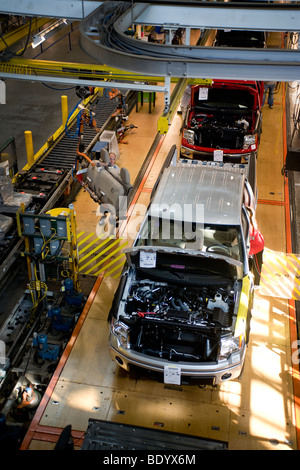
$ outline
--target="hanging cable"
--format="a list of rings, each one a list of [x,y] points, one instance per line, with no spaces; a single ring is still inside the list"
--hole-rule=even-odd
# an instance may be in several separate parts
[[[42,281],[38,280],[37,276],[36,267],[35,265],[34,268],[34,275],[35,279],[29,282],[28,287],[30,292],[33,305],[32,306],[30,310],[33,315],[34,316],[38,306],[44,299],[46,297],[48,288],[46,284]],[[42,290],[43,292],[42,297],[41,294]],[[30,323],[32,319],[28,322]]]
[[[18,57],[22,56],[25,52],[28,46],[31,35],[32,19],[31,17],[29,20],[29,29],[25,45],[22,51],[18,53],[16,53],[10,49],[3,36],[1,32],[0,35],[0,36],[5,45],[7,49],[6,50],[11,54],[16,57]]]
[[[53,90],[62,91],[70,90],[76,88],[76,85],[72,86],[73,87],[61,88],[56,88],[49,85],[43,82],[41,82],[44,86]]]

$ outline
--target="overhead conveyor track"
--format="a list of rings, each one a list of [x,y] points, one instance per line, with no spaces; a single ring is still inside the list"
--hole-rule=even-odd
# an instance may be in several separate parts
[[[218,28],[226,22],[228,28],[266,30],[296,31],[299,23],[299,5],[275,4],[256,4],[250,7],[249,4],[200,2],[167,8],[168,4],[162,5],[138,3],[132,5],[127,2],[105,2],[80,23],[81,46],[91,56],[99,62],[129,70],[139,73],[149,72],[168,77],[204,77],[230,79],[238,77],[244,79],[291,81],[298,79],[300,70],[300,56],[297,50],[225,48],[182,45],[178,46],[157,44],[138,40],[127,34],[132,24],[145,24],[161,25],[165,28],[194,27],[202,29]]]

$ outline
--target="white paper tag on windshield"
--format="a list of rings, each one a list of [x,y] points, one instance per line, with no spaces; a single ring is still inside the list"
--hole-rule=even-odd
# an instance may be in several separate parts
[[[215,162],[223,162],[223,150],[214,150],[213,154],[213,158]]]
[[[207,100],[208,98],[208,88],[204,88],[200,87],[199,90],[199,94],[198,99],[201,100]]]
[[[181,368],[177,366],[164,366],[164,383],[169,384],[173,384],[180,385],[181,383]]]
[[[155,268],[156,266],[156,252],[147,252],[141,251],[140,254],[140,267],[147,268]]]

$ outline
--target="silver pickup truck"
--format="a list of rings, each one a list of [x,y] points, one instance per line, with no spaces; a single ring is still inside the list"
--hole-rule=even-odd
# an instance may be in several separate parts
[[[249,334],[254,287],[248,261],[249,253],[249,220],[247,207],[255,208],[255,197],[245,174],[249,169],[239,165],[198,162],[195,164],[179,162],[164,169],[155,188],[143,223],[131,249],[127,253],[127,262],[109,314],[110,330],[109,342],[112,359],[125,370],[151,373],[168,384],[197,383],[214,385],[239,377],[243,367]]]

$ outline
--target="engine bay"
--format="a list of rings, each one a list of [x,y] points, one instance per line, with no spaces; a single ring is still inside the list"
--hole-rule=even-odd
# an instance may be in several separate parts
[[[130,348],[141,353],[174,361],[203,362],[217,361],[220,348],[220,337],[230,333],[234,327],[235,315],[234,307],[238,293],[238,289],[232,285],[225,288],[171,285],[166,283],[149,280],[132,282],[128,293],[123,297],[122,302],[124,309],[119,319],[127,324],[130,329]]]
[[[228,115],[198,114],[193,114],[188,128],[195,132],[195,145],[206,147],[221,148],[226,148],[237,149],[242,148],[244,141],[244,136],[250,132],[251,132],[251,119],[247,116],[240,116],[233,114]]]

